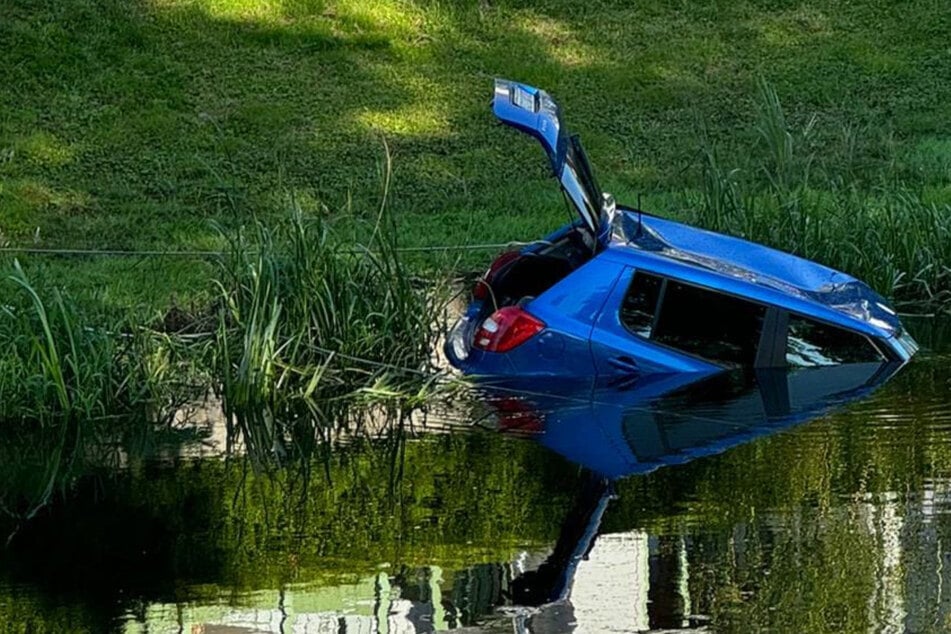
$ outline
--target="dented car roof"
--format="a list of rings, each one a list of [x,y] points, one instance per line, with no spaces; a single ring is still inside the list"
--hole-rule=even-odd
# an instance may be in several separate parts
[[[719,277],[735,281],[738,285],[733,291],[744,289],[740,294],[754,296],[762,292],[764,301],[786,304],[794,310],[796,304],[812,313],[818,308],[828,320],[852,327],[861,322],[871,327],[866,331],[885,330],[893,334],[901,331],[900,321],[883,298],[863,282],[849,275],[795,255],[742,239],[705,230],[630,209],[619,209],[611,223],[610,245],[617,247],[626,247],[636,253],[668,259],[684,266],[712,273],[709,279]],[[777,294],[789,296],[794,301],[784,302],[777,299]]]

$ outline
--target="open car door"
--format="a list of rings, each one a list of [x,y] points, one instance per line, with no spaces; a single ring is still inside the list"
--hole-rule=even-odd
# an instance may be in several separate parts
[[[554,176],[558,179],[565,194],[576,210],[593,241],[603,244],[607,241],[606,218],[609,212],[607,207],[613,205],[610,196],[606,196],[595,181],[592,169],[577,137],[569,136],[565,128],[557,105],[545,91],[509,80],[496,79],[493,103],[493,113],[504,123],[531,135],[539,141],[549,158]]]

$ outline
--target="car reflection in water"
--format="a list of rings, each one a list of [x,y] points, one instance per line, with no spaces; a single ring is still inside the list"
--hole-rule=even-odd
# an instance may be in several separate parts
[[[586,482],[562,525],[554,550],[540,565],[511,579],[509,595],[514,605],[541,608],[527,611],[516,619],[517,628],[526,631],[636,631],[703,626],[705,618],[690,613],[686,551],[682,537],[650,537],[642,533],[599,535],[600,522],[611,500],[614,480],[709,456],[804,423],[865,396],[892,376],[901,364],[867,363],[792,369],[772,369],[718,374],[701,378],[686,374],[653,375],[614,385],[551,383],[510,382],[481,385],[484,402],[490,407],[483,420],[503,433],[533,436],[541,444],[586,469]]]

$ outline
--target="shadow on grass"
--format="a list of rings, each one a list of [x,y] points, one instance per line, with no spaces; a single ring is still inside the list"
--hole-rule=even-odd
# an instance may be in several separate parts
[[[220,246],[208,220],[230,227],[284,211],[290,190],[309,214],[373,213],[379,203],[384,137],[395,164],[390,207],[403,224],[400,241],[409,246],[534,239],[565,220],[565,210],[536,146],[512,131],[497,130],[487,108],[493,76],[506,76],[547,88],[563,104],[573,128],[581,133],[608,189],[627,197],[642,191],[666,204],[672,193],[697,186],[698,119],[727,155],[745,156],[756,143],[754,102],[759,74],[775,82],[795,127],[818,111],[822,130],[813,138],[818,170],[866,183],[895,178],[923,184],[937,203],[951,201],[941,157],[951,94],[933,50],[943,50],[948,17],[923,0],[902,9],[903,21],[865,5],[752,3],[724,6],[646,2],[633,7],[612,3],[435,2],[280,0],[264,3],[243,0],[13,1],[4,5],[0,22],[0,83],[16,88],[0,95],[0,242],[58,247],[208,249]],[[194,293],[204,273],[158,263],[147,275],[157,296]],[[81,285],[85,276],[69,267],[59,276]],[[125,276],[122,263],[106,267],[105,277]],[[135,288],[103,302],[134,301]],[[103,275],[102,265],[84,264],[78,270]],[[911,35],[908,24],[929,24]]]

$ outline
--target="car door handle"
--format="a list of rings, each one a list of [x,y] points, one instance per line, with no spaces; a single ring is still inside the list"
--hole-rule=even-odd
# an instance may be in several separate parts
[[[608,359],[608,363],[614,368],[623,372],[631,374],[639,374],[640,370],[638,365],[634,359],[628,356],[621,356]]]

